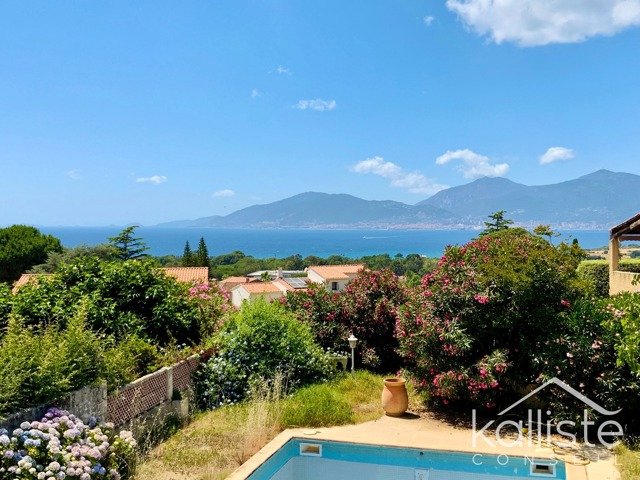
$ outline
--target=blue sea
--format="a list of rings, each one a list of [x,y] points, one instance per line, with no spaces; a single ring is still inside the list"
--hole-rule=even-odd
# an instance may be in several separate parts
[[[235,229],[139,227],[136,234],[149,245],[151,255],[181,255],[186,241],[195,249],[201,236],[205,238],[211,256],[238,250],[258,258],[281,257],[297,254],[304,256],[314,255],[324,257],[335,254],[355,258],[370,255],[387,253],[391,255],[415,253],[431,257],[440,257],[447,245],[463,244],[478,235],[478,231],[468,230],[355,230],[265,229],[257,230]],[[92,245],[106,242],[108,237],[116,235],[121,227],[39,227],[41,231],[57,236],[67,248],[83,244]],[[608,243],[608,231],[561,231],[561,237],[553,241],[578,239],[583,248],[594,248],[604,246]]]

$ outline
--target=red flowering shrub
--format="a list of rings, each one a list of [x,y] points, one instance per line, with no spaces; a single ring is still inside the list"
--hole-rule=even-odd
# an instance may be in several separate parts
[[[281,303],[289,310],[295,313],[298,319],[309,325],[319,345],[325,350],[346,350],[346,339],[349,335],[341,318],[340,294],[336,292],[330,292],[321,284],[310,283],[307,289],[289,292],[286,296],[281,298]]]
[[[202,283],[194,282],[188,291],[189,299],[197,305],[199,317],[198,325],[200,332],[200,338],[207,338],[215,334],[227,319],[229,314],[232,310],[229,292],[221,288],[215,283]]]
[[[401,356],[418,389],[427,393],[432,403],[482,406],[492,408],[535,380],[540,373],[532,361],[533,355],[549,337],[555,336],[559,330],[558,314],[568,308],[576,294],[575,271],[581,252],[564,244],[554,247],[548,242],[521,229],[508,229],[473,240],[463,247],[448,247],[434,272],[425,276],[407,303],[400,308],[396,331]]]
[[[390,269],[375,271],[364,271],[348,284],[341,296],[342,309],[341,318],[347,330],[355,335],[359,340],[358,352],[364,365],[382,371],[392,371],[398,368],[400,361],[397,351],[398,344],[394,333],[397,320],[397,308],[407,301],[407,292],[397,276]]]
[[[395,336],[395,326],[397,319],[397,307],[406,301],[406,290],[396,275],[390,270],[363,271],[347,285],[346,289],[340,293],[330,293],[321,285],[310,285],[306,291],[291,292],[281,301],[287,308],[294,312],[299,319],[310,325],[318,343],[324,348],[335,351],[348,351],[347,338],[351,332],[359,339],[356,351],[356,362],[370,368],[386,371],[393,371],[399,367],[399,357],[396,350],[398,345]]]

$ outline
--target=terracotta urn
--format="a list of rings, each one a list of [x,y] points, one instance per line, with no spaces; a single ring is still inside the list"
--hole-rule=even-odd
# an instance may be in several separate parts
[[[408,407],[408,398],[405,379],[401,378],[388,378],[383,381],[384,385],[382,393],[382,406],[387,416],[400,416],[404,414]]]

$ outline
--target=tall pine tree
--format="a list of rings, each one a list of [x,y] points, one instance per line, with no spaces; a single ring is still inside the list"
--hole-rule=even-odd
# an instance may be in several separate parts
[[[206,267],[210,267],[210,263],[209,258],[208,249],[205,242],[203,237],[201,237],[198,246],[195,256],[196,262],[196,266]]]
[[[147,256],[146,251],[149,250],[144,241],[140,238],[135,237],[135,231],[138,226],[130,226],[123,229],[118,235],[108,238],[109,244],[116,249],[118,258],[122,260],[126,260],[142,258]]]
[[[194,255],[191,249],[190,245],[188,241],[186,241],[181,262],[183,267],[190,267],[194,266],[195,262]]]

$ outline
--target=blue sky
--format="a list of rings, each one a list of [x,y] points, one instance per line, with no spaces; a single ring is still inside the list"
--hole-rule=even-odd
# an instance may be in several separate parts
[[[3,2],[0,31],[0,224],[97,225],[158,222],[227,213],[248,205],[273,201],[304,191],[345,192],[369,199],[391,199],[414,203],[447,186],[464,184],[481,175],[500,175],[529,185],[559,182],[603,168],[640,174],[640,0],[505,0],[498,6],[484,0],[325,2],[262,1],[156,2]]]

